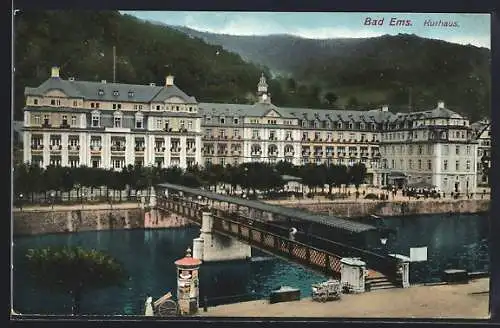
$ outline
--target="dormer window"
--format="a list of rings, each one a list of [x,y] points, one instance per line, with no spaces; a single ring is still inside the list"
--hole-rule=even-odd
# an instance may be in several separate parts
[[[113,125],[114,128],[121,128],[122,126],[122,114],[119,112],[115,112],[113,116],[114,116]]]
[[[225,124],[225,117],[221,117],[220,120],[220,122],[221,124]]]
[[[239,124],[239,118],[235,117],[234,119],[233,117],[233,123],[235,124]]]
[[[118,95],[119,97],[119,93],[116,89],[114,92],[113,90],[113,96],[117,97]]]
[[[364,123],[360,123],[360,129],[363,130],[365,129],[365,124]]]
[[[38,99],[33,99],[33,103],[34,105],[38,105]]]
[[[344,128],[343,127],[342,122],[338,122],[337,124],[337,128],[340,129]]]
[[[105,95],[104,94],[104,90],[103,89],[99,89],[98,91],[98,95],[101,96]]]
[[[313,122],[314,128],[319,128],[319,124],[318,121],[315,121]]]
[[[206,116],[206,122],[210,122],[211,120],[211,116]]]
[[[133,96],[134,98],[134,91],[129,91],[128,93],[128,97],[132,98]]]
[[[349,129],[353,129],[353,123],[349,123]]]
[[[306,127],[306,121],[304,120],[302,120],[302,127]]]
[[[189,106],[189,112],[192,112],[193,111],[193,107],[191,106]]]

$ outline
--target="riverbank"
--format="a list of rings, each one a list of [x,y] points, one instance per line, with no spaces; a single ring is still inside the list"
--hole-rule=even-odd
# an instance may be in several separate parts
[[[192,224],[190,221],[173,213],[152,217],[151,211],[143,209],[139,203],[123,203],[110,205],[110,204],[67,205],[41,206],[32,206],[13,210],[13,235],[17,236],[86,231],[93,231],[131,229],[151,229],[184,227]]]
[[[488,212],[490,207],[490,199],[435,199],[389,200],[385,201],[360,199],[358,200],[335,200],[331,201],[311,200],[296,200],[268,201],[268,203],[288,207],[307,210],[312,212],[321,213],[344,218],[355,218],[366,217],[373,215],[386,217],[397,216],[436,214],[461,213],[465,214],[480,213]]]
[[[57,233],[114,229],[131,229],[146,228],[146,229],[183,227],[192,224],[189,220],[174,213],[163,213],[153,216],[151,211],[143,208],[140,203],[134,202],[111,204],[107,203],[97,204],[41,206],[32,206],[13,209],[14,224],[13,235],[30,235],[48,233]],[[361,199],[356,201],[346,200],[323,201],[319,200],[302,200],[266,201],[270,203],[286,207],[291,207],[343,218],[358,218],[373,215],[385,217],[415,215],[459,213],[484,213],[489,211],[490,200],[466,199],[443,199],[395,200],[381,201]]]
[[[361,294],[342,295],[342,300],[323,303],[313,301],[309,298],[304,298],[299,301],[270,304],[267,300],[263,300],[216,306],[208,308],[208,313],[200,309],[199,316],[218,317],[322,317],[377,318],[460,318],[488,319],[489,289],[489,278],[473,280],[468,284],[452,285],[414,286],[404,289],[400,288],[396,289],[378,290]]]

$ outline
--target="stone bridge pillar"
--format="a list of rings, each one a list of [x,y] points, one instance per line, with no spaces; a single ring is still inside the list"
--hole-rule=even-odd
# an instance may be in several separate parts
[[[218,234],[213,232],[213,217],[211,212],[202,212],[202,224],[199,237],[193,240],[193,257],[201,260],[205,262],[210,262],[236,260],[243,260],[251,258],[251,247],[248,245],[233,238]]]
[[[350,291],[356,293],[360,293],[365,292],[365,278],[366,264],[358,258],[341,258],[341,285],[344,287],[348,287]]]
[[[410,287],[409,272],[410,268],[410,263],[411,259],[409,257],[399,254],[389,254],[390,256],[395,258],[399,260],[398,275],[401,275],[402,281],[402,288],[406,288]]]

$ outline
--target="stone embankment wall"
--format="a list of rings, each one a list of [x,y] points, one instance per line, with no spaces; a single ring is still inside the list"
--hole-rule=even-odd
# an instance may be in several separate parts
[[[105,208],[79,209],[69,209],[59,208],[54,210],[46,209],[14,211],[13,230],[14,235],[30,235],[54,233],[109,230],[151,228],[149,229],[160,228],[181,227],[191,224],[188,220],[174,214],[152,215],[154,211],[146,211],[140,207],[131,208],[113,209]]]
[[[490,204],[490,200],[420,200],[398,201],[373,201],[361,200],[356,202],[354,201],[341,202],[337,201],[333,202],[315,203],[282,203],[279,205],[290,207],[305,209],[314,212],[324,213],[330,215],[349,218],[364,217],[371,215],[384,216],[382,217],[395,216],[452,213],[483,213],[489,211]]]

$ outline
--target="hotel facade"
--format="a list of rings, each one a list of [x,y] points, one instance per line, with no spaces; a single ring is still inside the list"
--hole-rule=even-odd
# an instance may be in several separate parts
[[[338,164],[351,165],[361,161],[367,168],[367,183],[376,186],[403,181],[407,183],[427,182],[446,192],[475,192],[478,174],[478,145],[477,136],[467,119],[446,108],[444,102],[438,102],[436,109],[409,113],[390,113],[388,106],[373,110],[359,111],[279,107],[272,104],[265,77],[261,76],[257,89],[258,102],[251,104],[200,103],[177,87],[172,76],[167,76],[163,86],[77,81],[73,78],[61,79],[58,68],[54,67],[50,78],[36,88],[25,88],[26,104],[24,111],[23,161],[43,166],[56,165],[76,167],[82,165],[92,167],[120,169],[128,165],[153,165],[162,167],[177,166],[184,168],[196,164],[203,166],[209,164],[236,165],[247,162],[269,162],[287,161],[296,165],[311,164]]]

